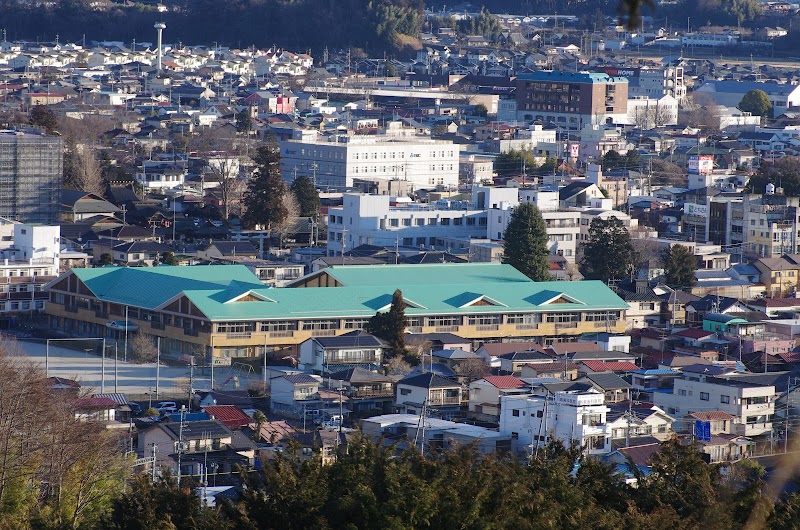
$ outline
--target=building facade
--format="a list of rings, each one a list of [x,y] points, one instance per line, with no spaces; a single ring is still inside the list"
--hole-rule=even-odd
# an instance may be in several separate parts
[[[608,123],[626,123],[627,118],[628,82],[625,77],[612,77],[605,74],[582,72],[575,73],[562,71],[540,71],[530,74],[518,75],[516,89],[518,119],[527,122],[537,121],[551,122],[570,130],[581,130],[587,125],[596,125]]]
[[[34,130],[19,131],[5,130],[0,132],[0,217],[27,223],[55,224],[58,220],[59,210],[59,190],[61,185],[63,170],[63,142],[60,136],[47,136],[42,132]]]
[[[340,135],[322,139],[312,136],[299,140],[289,140],[281,142],[281,171],[285,180],[292,183],[297,177],[306,176],[312,179],[319,188],[339,190],[353,186],[353,179],[370,180],[397,180],[410,182],[415,189],[457,189],[459,181],[459,151],[452,142],[421,137],[379,136],[348,136]]]
[[[115,267],[70,270],[48,284],[47,312],[52,328],[76,336],[120,338],[124,330],[141,330],[162,339],[162,349],[173,353],[202,355],[218,364],[227,364],[236,357],[254,357],[277,348],[298,349],[299,344],[312,337],[332,337],[362,329],[376,312],[388,311],[394,290],[401,289],[406,305],[407,330],[414,333],[454,333],[470,342],[531,339],[547,342],[599,331],[624,333],[627,304],[601,282],[533,282],[508,264],[466,264],[335,266],[307,275],[285,288],[268,288],[243,265],[205,266]]]

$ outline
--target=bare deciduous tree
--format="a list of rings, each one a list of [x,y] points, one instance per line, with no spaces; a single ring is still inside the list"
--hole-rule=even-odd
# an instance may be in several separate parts
[[[484,377],[489,374],[489,368],[481,359],[467,359],[456,366],[454,371],[460,376],[465,378],[469,381],[473,381]]]
[[[133,361],[142,363],[147,362],[151,362],[155,360],[157,355],[156,345],[152,336],[149,335],[140,331],[135,334],[129,342],[131,349],[131,357]]]

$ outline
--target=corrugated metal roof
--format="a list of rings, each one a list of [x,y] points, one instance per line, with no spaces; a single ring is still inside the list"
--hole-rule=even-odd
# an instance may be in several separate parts
[[[406,315],[494,313],[578,310],[626,310],[629,306],[600,281],[560,282],[532,282],[509,265],[441,264],[437,265],[384,265],[377,267],[354,267],[352,271],[338,271],[346,287],[277,289],[267,288],[245,266],[235,265],[135,268],[114,267],[70,270],[67,274],[76,274],[100,299],[126,305],[155,309],[182,293],[210,320],[239,320],[311,318],[371,316],[389,304],[395,288],[401,289],[405,298],[420,307],[406,307]],[[484,305],[461,307],[458,303],[466,291],[486,296],[504,305]],[[236,298],[251,292],[262,300],[237,302]],[[561,298],[575,302],[547,303]]]

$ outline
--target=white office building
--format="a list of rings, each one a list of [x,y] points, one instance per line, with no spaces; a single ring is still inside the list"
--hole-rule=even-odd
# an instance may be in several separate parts
[[[397,246],[442,250],[446,245],[444,239],[459,239],[486,238],[487,214],[485,209],[479,209],[469,202],[443,200],[429,204],[408,203],[392,205],[392,197],[385,195],[344,194],[342,207],[329,208],[327,256],[337,256],[360,245]]]
[[[611,438],[606,419],[609,409],[604,403],[604,394],[594,389],[582,391],[577,390],[556,392],[554,396],[501,396],[499,432],[505,435],[510,435],[512,440],[512,449],[520,453],[533,451],[546,445],[550,434],[568,446],[576,441],[586,454],[603,454],[611,451]]]
[[[309,176],[320,189],[342,189],[353,186],[353,179],[378,181],[383,180],[400,180],[409,182],[415,189],[454,189],[458,188],[459,166],[459,149],[451,142],[419,137],[407,137],[395,135],[370,136],[350,135],[340,135],[322,138],[304,134],[302,140],[291,140],[280,142],[282,177],[288,182],[292,182],[299,176]]]

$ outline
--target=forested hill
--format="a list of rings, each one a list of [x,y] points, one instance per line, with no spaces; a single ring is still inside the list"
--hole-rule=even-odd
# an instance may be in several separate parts
[[[155,41],[154,21],[166,22],[165,41],[169,43],[200,44],[217,44],[235,47],[267,47],[275,45],[298,51],[310,50],[319,56],[326,45],[331,48],[358,47],[370,52],[383,51],[396,52],[416,43],[423,24],[424,0],[170,0],[165,3],[171,11],[160,13],[155,9],[155,3],[125,5],[112,3],[98,9],[97,2],[87,0],[57,0],[54,7],[45,7],[13,0],[0,0],[0,28],[5,29],[9,40],[53,41],[57,34],[61,42],[78,41],[85,35],[87,40],[116,40],[130,43],[133,39]]]

